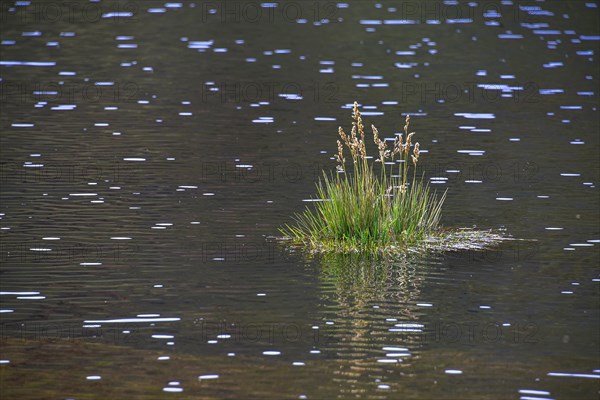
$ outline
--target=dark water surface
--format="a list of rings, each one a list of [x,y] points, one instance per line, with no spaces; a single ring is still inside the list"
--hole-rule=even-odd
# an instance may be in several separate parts
[[[594,399],[600,392],[599,244],[599,33],[598,1],[493,2],[226,2],[1,2],[1,247],[0,288],[2,339],[0,379],[2,399],[77,398],[386,399]],[[307,204],[321,169],[333,169],[337,125],[349,127],[351,102],[360,102],[366,120],[388,137],[401,130],[405,114],[410,112],[428,179],[448,193],[443,222],[450,227],[502,228],[521,241],[506,242],[495,250],[414,257],[398,263],[325,258],[315,259],[287,252],[268,238]]]

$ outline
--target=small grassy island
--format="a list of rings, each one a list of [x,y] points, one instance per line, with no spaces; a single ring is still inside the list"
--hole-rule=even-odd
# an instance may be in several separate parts
[[[422,175],[416,174],[420,156],[420,146],[418,142],[413,143],[414,132],[409,132],[410,116],[406,116],[403,134],[396,136],[391,149],[372,124],[373,141],[378,151],[376,160],[368,156],[363,122],[358,106],[355,101],[352,116],[353,120],[350,134],[339,128],[340,139],[337,143],[337,173],[329,175],[324,171],[323,177],[317,184],[318,198],[301,214],[295,214],[295,225],[286,225],[279,231],[293,244],[305,247],[312,252],[404,254],[412,250],[443,250],[459,248],[481,248],[482,244],[501,240],[501,236],[492,233],[469,230],[449,231],[440,226],[441,213],[446,193],[439,195],[432,191]],[[351,163],[345,161],[344,148],[350,152]]]

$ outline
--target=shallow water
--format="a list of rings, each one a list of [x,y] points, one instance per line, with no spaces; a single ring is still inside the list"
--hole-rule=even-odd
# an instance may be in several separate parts
[[[598,61],[598,2],[405,2],[304,2],[211,4],[141,2],[61,3],[20,1],[15,6],[2,3],[0,229],[2,252],[0,299],[2,330],[1,393],[13,398],[83,398],[103,394],[105,398],[205,397],[210,398],[596,398],[600,380],[599,258]],[[385,137],[401,131],[405,113],[410,113],[428,179],[448,193],[443,222],[450,227],[501,228],[522,241],[506,242],[493,251],[465,251],[415,258],[393,264],[330,258],[311,259],[287,251],[266,238],[308,204],[321,169],[333,169],[337,125],[349,126],[351,102],[360,101],[366,122],[375,124]]]

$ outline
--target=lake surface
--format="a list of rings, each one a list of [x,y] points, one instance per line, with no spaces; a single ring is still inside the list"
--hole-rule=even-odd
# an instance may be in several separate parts
[[[596,399],[600,391],[600,281],[598,59],[600,48],[598,1],[565,2],[279,2],[2,2],[1,33],[0,312],[2,335],[0,379],[2,398],[25,398],[432,399]],[[360,102],[366,124],[374,123],[388,139],[401,130],[407,113],[421,145],[425,174],[435,188],[448,191],[443,220],[444,226],[502,230],[513,238],[494,249],[416,256],[394,263],[331,257],[312,257],[288,251],[270,237],[312,198],[321,169],[333,170],[338,125],[349,131],[352,101]]]

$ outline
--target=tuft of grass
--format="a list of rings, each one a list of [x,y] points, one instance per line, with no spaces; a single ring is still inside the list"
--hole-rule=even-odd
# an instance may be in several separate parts
[[[410,116],[406,117],[403,134],[397,135],[392,148],[388,148],[386,141],[381,139],[376,127],[372,126],[373,141],[377,149],[378,157],[374,160],[368,156],[363,121],[356,101],[353,108],[352,130],[348,136],[340,126],[338,134],[341,140],[337,141],[337,173],[328,175],[325,171],[316,186],[318,194],[311,207],[307,207],[303,213],[295,215],[295,225],[284,225],[279,231],[296,244],[307,246],[311,251],[334,252],[362,252],[366,253],[383,252],[401,253],[439,231],[441,212],[446,193],[438,197],[432,191],[422,175],[417,176],[417,167],[420,156],[420,143],[411,144],[414,132],[409,132]],[[351,158],[350,171],[348,169],[343,149],[349,150]]]

